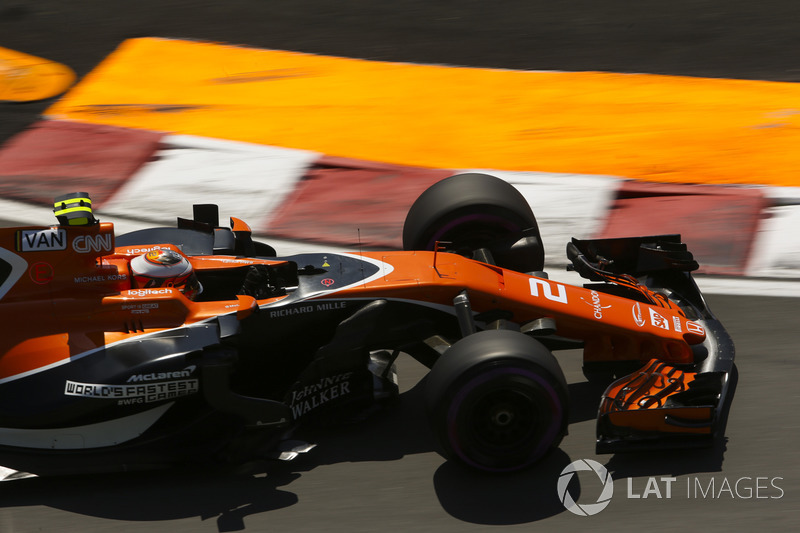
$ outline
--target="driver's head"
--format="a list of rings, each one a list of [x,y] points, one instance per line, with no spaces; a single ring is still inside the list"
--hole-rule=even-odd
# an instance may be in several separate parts
[[[155,249],[131,260],[131,270],[134,286],[138,288],[149,288],[172,287],[179,289],[187,298],[192,299],[200,293],[202,289],[194,273],[190,262],[182,255],[172,250],[166,249]]]

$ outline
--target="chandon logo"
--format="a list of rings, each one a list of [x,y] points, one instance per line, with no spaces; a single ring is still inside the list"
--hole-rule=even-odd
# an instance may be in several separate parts
[[[566,466],[562,471],[559,478],[557,486],[559,498],[567,510],[579,516],[591,516],[600,512],[609,504],[613,494],[613,479],[604,466],[597,462],[590,459],[581,459],[573,462]],[[577,471],[594,471],[598,477],[603,486],[602,492],[595,503],[583,504],[583,505],[576,503],[569,491],[569,483]]]
[[[590,290],[591,297],[591,301],[584,299],[586,298],[581,297],[581,301],[582,300],[593,308],[593,315],[595,319],[601,320],[603,317],[603,309],[611,308],[611,305],[601,305],[600,297],[598,292],[594,290]]]

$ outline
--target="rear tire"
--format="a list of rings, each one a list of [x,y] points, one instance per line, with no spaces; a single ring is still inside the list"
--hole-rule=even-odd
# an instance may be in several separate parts
[[[471,335],[454,344],[437,362],[429,375],[426,387],[426,404],[432,429],[440,445],[442,456],[478,470],[489,472],[508,472],[520,470],[533,465],[559,444],[567,430],[568,414],[568,393],[566,381],[556,359],[541,343],[521,333],[504,330],[490,330]]]

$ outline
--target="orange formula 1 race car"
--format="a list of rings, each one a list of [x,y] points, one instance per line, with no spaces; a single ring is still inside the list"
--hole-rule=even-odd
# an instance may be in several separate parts
[[[296,455],[306,449],[289,439],[299,424],[350,420],[397,395],[394,360],[405,352],[431,369],[425,388],[429,420],[445,457],[483,471],[512,471],[530,466],[558,445],[568,429],[568,387],[553,350],[582,348],[586,376],[620,378],[609,386],[599,405],[597,443],[598,452],[709,444],[719,435],[733,368],[733,343],[706,305],[689,272],[698,266],[677,235],[573,241],[566,248],[576,271],[593,282],[582,287],[551,281],[543,271],[544,253],[534,215],[524,198],[508,183],[484,174],[462,174],[439,182],[423,193],[410,210],[404,226],[404,251],[302,254],[278,258],[270,246],[253,240],[248,225],[234,217],[229,228],[219,225],[216,205],[196,206],[193,220],[179,219],[176,228],[153,228],[114,237],[113,225],[96,221],[85,193],[66,195],[54,203],[58,226],[0,228],[0,307],[4,333],[0,342],[0,465],[42,475]]]

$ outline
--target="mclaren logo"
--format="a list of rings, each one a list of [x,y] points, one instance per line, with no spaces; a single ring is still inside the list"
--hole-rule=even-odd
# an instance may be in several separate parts
[[[193,364],[180,371],[166,372],[158,372],[143,374],[139,374],[133,375],[128,378],[127,383],[145,382],[187,378],[195,371],[196,367]]]

